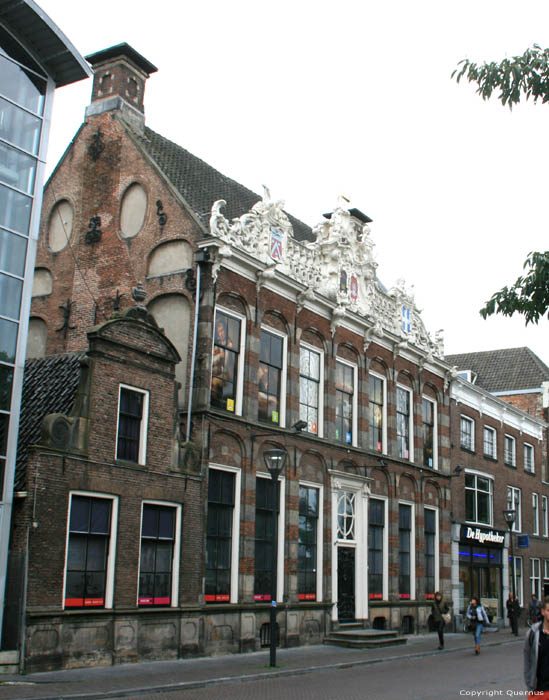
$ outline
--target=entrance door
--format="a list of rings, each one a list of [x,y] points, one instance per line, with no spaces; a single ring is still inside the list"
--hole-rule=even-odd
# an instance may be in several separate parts
[[[338,617],[339,621],[350,621],[355,619],[355,549],[350,547],[340,547],[338,549]]]

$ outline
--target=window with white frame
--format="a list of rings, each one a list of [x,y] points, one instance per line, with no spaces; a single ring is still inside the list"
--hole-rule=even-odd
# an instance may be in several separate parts
[[[148,418],[149,392],[133,387],[121,384],[119,388],[119,395],[117,439],[116,459],[132,462],[142,465],[146,464],[146,454]]]
[[[413,395],[412,390],[401,386],[397,386],[396,395],[396,411],[397,433],[397,456],[401,458],[413,461]]]
[[[237,602],[238,559],[240,471],[227,468],[209,467],[208,490],[206,548],[206,564],[205,603],[230,602]]]
[[[341,541],[356,541],[356,493],[352,491],[339,491],[337,499],[337,539]]]
[[[517,532],[521,532],[522,528],[521,521],[521,489],[513,486],[507,486],[507,509],[514,509],[516,514],[514,524],[513,522],[512,531]]]
[[[357,367],[348,363],[338,359],[336,362],[336,419],[335,432],[336,440],[348,444],[356,444],[356,429],[355,427],[357,415],[356,407],[357,395],[356,387],[357,371]]]
[[[285,396],[286,337],[272,330],[262,329],[260,340],[260,354],[258,370],[258,417],[260,421],[277,424],[283,427],[285,414],[284,410]]]
[[[549,584],[549,559],[545,559],[544,562],[544,581],[547,581]]]
[[[515,578],[515,586],[516,594],[521,608],[524,604],[523,591],[523,562],[522,557],[517,557],[515,556],[512,561],[512,564],[511,568]],[[510,587],[512,590],[512,583]]]
[[[300,349],[300,395],[299,418],[307,423],[307,431],[322,438],[323,394],[323,371],[324,357],[321,351],[302,343]]]
[[[116,497],[96,493],[74,492],[70,493],[64,600],[64,608],[112,608],[113,595],[114,567],[116,552],[116,534],[118,501]]]
[[[462,415],[460,421],[460,441],[461,447],[473,451],[474,449],[474,423],[473,419]]]
[[[399,576],[398,583],[400,599],[415,599],[415,547],[414,524],[414,510],[411,504],[399,503],[398,517],[399,537],[399,551],[398,555],[399,567]]]
[[[523,446],[524,464],[524,470],[533,473],[534,471],[534,450],[533,446],[525,442]]]
[[[141,540],[138,601],[139,606],[178,606],[179,539],[181,515],[181,506],[177,504],[169,504],[161,502],[144,502],[142,509]]]
[[[422,405],[423,448],[423,465],[429,467],[436,469],[438,468],[437,449],[437,403],[433,400],[423,396]]]
[[[539,535],[539,497],[537,493],[532,493],[532,505],[533,527],[533,535]]]
[[[386,419],[386,384],[384,378],[370,372],[369,379],[369,406],[368,410],[369,432],[369,448],[378,452],[386,452],[385,442]]]
[[[504,435],[504,461],[506,465],[512,466],[516,466],[516,443],[515,438],[509,435]]]
[[[272,592],[272,539],[274,522],[278,515],[277,501],[273,493],[272,478],[256,477],[256,486],[255,529],[255,546],[254,601],[270,601]],[[283,530],[280,526],[277,531],[278,537],[278,552],[281,547],[281,539],[283,535]],[[278,492],[277,497],[280,500],[280,493],[281,481],[277,483]]]
[[[424,512],[424,536],[425,558],[425,598],[430,599],[434,599],[434,595],[438,588],[438,510],[425,507]]]
[[[298,540],[298,600],[305,601],[315,601],[321,599],[320,590],[322,566],[322,524],[321,487],[300,483],[299,488],[299,517]]]
[[[466,472],[465,477],[466,521],[487,525],[492,525],[493,521],[493,479],[487,476],[480,474]]]
[[[245,320],[242,316],[217,307],[215,316],[214,329],[214,341],[212,361],[211,396],[211,406],[240,415],[242,410],[243,371],[245,338]]]
[[[548,509],[548,500],[547,496],[541,495],[541,505],[542,527],[542,535],[545,537],[549,536],[549,532]]]
[[[386,553],[386,533],[385,529],[386,513],[386,501],[370,497],[369,502],[368,547],[368,592],[370,600],[382,600],[384,596],[385,569]]]
[[[541,580],[540,559],[536,558],[530,558],[530,569],[531,589],[531,593],[536,595],[537,599],[540,600],[541,598]]]
[[[484,456],[496,459],[497,455],[497,451],[496,444],[497,434],[495,429],[488,426],[484,426],[483,431],[483,448]]]

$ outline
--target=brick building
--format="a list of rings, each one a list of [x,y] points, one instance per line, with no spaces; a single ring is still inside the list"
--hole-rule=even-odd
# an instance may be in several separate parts
[[[83,124],[46,185],[31,318],[30,368],[85,354],[94,369],[85,376],[93,402],[81,388],[71,409],[50,407],[42,413],[71,412],[71,418],[47,417],[39,446],[28,448],[31,437],[21,438],[26,457],[19,470],[20,522],[34,522],[31,504],[38,493],[50,529],[29,528],[31,571],[46,536],[52,556],[36,565],[49,587],[45,598],[39,594],[39,579],[29,574],[25,657],[29,666],[37,668],[258,649],[264,640],[271,602],[271,532],[278,519],[278,621],[282,646],[315,643],[347,623],[412,632],[427,629],[435,590],[452,595],[452,523],[455,456],[450,434],[456,397],[451,397],[452,370],[444,359],[441,335],[431,337],[404,281],[389,290],[379,281],[367,215],[343,201],[313,229],[291,216],[266,188],[261,198],[144,125],[145,80],[157,69],[125,43],[87,57],[95,72],[92,99]],[[163,561],[178,582],[178,593],[141,595],[141,577],[166,573],[158,568],[143,570],[145,505],[172,509],[177,536]],[[110,538],[101,581],[80,595],[66,592],[94,573],[80,557],[81,569],[72,568],[71,540],[94,535]],[[268,448],[283,449],[287,463],[279,481],[280,510],[275,507],[264,458]],[[92,513],[97,505],[110,513],[108,533],[77,530],[72,517],[74,499],[78,513]],[[141,416],[138,446],[120,456],[118,425]],[[147,316],[128,324],[132,295],[146,299]],[[58,420],[71,440],[53,445]],[[56,510],[41,493],[40,478],[58,501]],[[26,547],[17,521],[13,540]]]

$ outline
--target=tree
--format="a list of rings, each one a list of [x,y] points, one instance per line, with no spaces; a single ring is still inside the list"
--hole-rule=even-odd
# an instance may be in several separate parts
[[[476,92],[484,99],[489,99],[495,90],[499,90],[498,99],[510,108],[519,103],[522,97],[544,103],[549,102],[549,49],[543,49],[535,43],[532,48],[526,50],[524,54],[497,62],[477,64],[466,59],[461,60],[451,76],[458,82],[463,78],[478,85]],[[546,313],[549,319],[549,251],[530,253],[522,267],[528,270],[526,275],[518,278],[510,288],[506,287],[495,293],[480,311],[483,318],[498,313],[509,316],[515,313],[524,315],[526,324],[537,323]]]

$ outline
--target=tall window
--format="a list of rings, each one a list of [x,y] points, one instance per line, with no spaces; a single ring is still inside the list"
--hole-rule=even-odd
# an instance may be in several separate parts
[[[474,449],[474,421],[466,416],[461,416],[460,423],[460,435],[461,447],[473,451]]]
[[[483,447],[484,455],[491,458],[496,459],[496,431],[492,428],[484,425],[483,436]]]
[[[512,568],[515,578],[515,588],[517,597],[522,608],[524,604],[523,597],[523,562],[522,557],[515,556],[513,560],[511,569]],[[512,583],[510,587],[512,591]]]
[[[523,447],[524,451],[524,469],[529,472],[534,473],[534,449],[532,445],[525,443]]]
[[[298,551],[298,600],[316,600],[317,596],[318,538],[319,503],[319,489],[317,488],[299,485],[299,528]]]
[[[281,424],[282,375],[284,359],[284,337],[262,329],[260,344],[260,358],[258,372],[258,412],[259,420],[277,424]]]
[[[122,385],[120,385],[116,459],[124,460],[145,465],[146,455],[147,418],[148,410],[148,392]]]
[[[300,349],[300,411],[299,415],[300,419],[307,422],[307,431],[316,435],[321,435],[320,429],[321,415],[321,405],[322,393],[321,388],[322,372],[322,356],[320,352],[302,345]]]
[[[340,361],[336,361],[336,440],[349,444],[353,444],[353,424],[355,391],[355,368],[352,366]]]
[[[411,589],[412,565],[412,506],[399,503],[399,598],[404,599],[410,599],[412,593]]]
[[[473,473],[466,473],[465,478],[466,520],[472,522],[489,525],[492,525],[493,501],[493,483],[492,479]]]
[[[509,486],[507,488],[507,508],[516,510],[516,516],[512,527],[512,531],[519,532],[522,530],[521,523],[521,492],[520,488]]]
[[[144,606],[168,606],[172,604],[172,583],[175,539],[176,513],[176,508],[172,506],[167,506],[148,503],[144,503],[142,517],[140,569],[138,603]]]
[[[537,493],[532,493],[532,503],[533,525],[533,535],[539,535],[539,497]]]
[[[384,452],[384,441],[383,437],[385,404],[385,387],[383,379],[370,373],[369,382],[369,407],[368,411],[369,423],[369,448],[380,452]]]
[[[209,468],[208,493],[207,535],[206,548],[206,570],[205,601],[209,603],[216,602],[229,602],[231,598],[231,573],[233,522],[233,518],[235,503],[235,474],[227,471]]]
[[[255,567],[254,590],[254,601],[266,601],[271,600],[272,572],[272,543],[274,519],[277,515],[277,510],[273,492],[272,480],[265,478],[256,478],[255,539]]]
[[[436,576],[437,533],[437,511],[432,509],[424,508],[424,535],[425,557],[425,597],[428,599],[433,599],[437,587]]]
[[[540,559],[536,558],[530,558],[530,567],[531,589],[531,593],[536,595],[537,599],[540,600],[541,598],[541,578]]]
[[[113,499],[79,495],[72,495],[70,509],[68,549],[66,571],[65,607],[106,607],[107,572],[112,515]]]
[[[545,537],[549,536],[549,532],[548,509],[548,500],[547,496],[541,495],[542,505],[542,535]]]
[[[397,455],[404,459],[413,459],[411,444],[411,401],[412,391],[401,387],[397,387],[396,397],[397,403],[396,409],[397,427]]]
[[[516,466],[516,442],[514,437],[505,434],[504,439],[504,460],[506,465],[512,466]]]
[[[379,600],[383,599],[383,572],[384,550],[385,505],[385,501],[371,498],[369,502],[368,552],[368,588],[370,600]]]
[[[211,398],[211,406],[233,412],[237,411],[237,398],[239,379],[241,344],[241,330],[242,320],[218,309],[215,316],[214,331],[214,343],[212,363]]]
[[[423,446],[423,464],[428,467],[437,468],[436,461],[436,406],[435,402],[424,397],[422,401]]]

